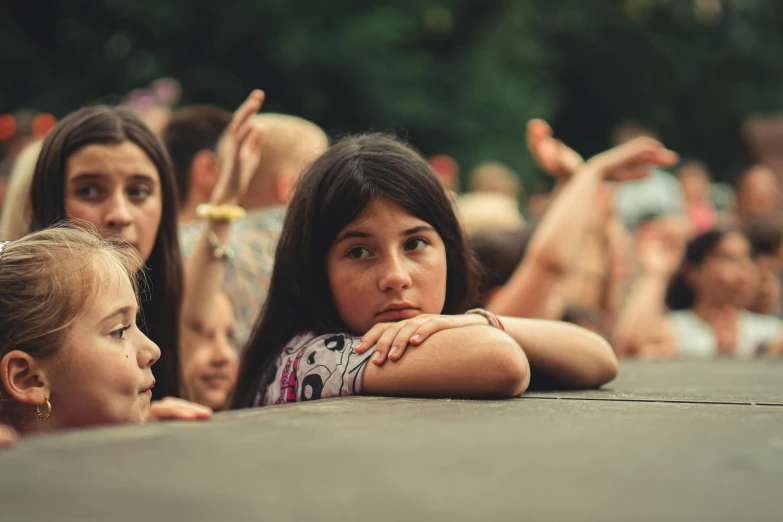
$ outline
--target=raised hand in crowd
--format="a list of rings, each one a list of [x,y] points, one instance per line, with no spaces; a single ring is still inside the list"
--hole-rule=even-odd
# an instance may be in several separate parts
[[[554,138],[552,129],[546,121],[539,119],[533,119],[528,122],[527,129],[527,142],[528,148],[535,160],[542,169],[559,180],[566,181],[581,167],[584,162],[583,158],[575,151],[567,146],[560,140]]]
[[[264,91],[254,90],[236,111],[221,141],[219,153],[222,163],[220,176],[211,197],[211,203],[215,205],[228,204],[236,205],[243,197],[260,163],[263,139],[263,129],[253,122],[253,117],[260,110],[265,98]]]
[[[197,332],[202,331],[209,320],[223,281],[223,262],[232,257],[233,252],[226,246],[231,222],[245,214],[242,208],[237,206],[244,195],[260,163],[264,131],[253,122],[252,117],[258,112],[264,100],[264,91],[254,90],[236,111],[219,146],[219,156],[222,163],[220,176],[211,196],[209,205],[203,207],[201,215],[204,223],[194,249],[185,266],[185,290],[181,323],[183,327]],[[183,357],[188,357],[192,350],[190,346],[182,346]]]
[[[548,308],[546,303],[556,285],[562,282],[572,267],[596,211],[605,180],[622,181],[642,178],[648,174],[651,167],[668,167],[676,161],[677,155],[655,140],[644,138],[639,138],[593,157],[580,168],[565,185],[550,205],[535,231],[524,259],[505,286],[494,294],[485,307],[498,314],[516,317],[531,317],[554,318],[542,315]],[[563,157],[574,159],[569,153]]]
[[[614,348],[619,357],[632,355],[650,357],[676,355],[678,351],[666,324],[662,318],[665,310],[664,298],[669,281],[682,263],[683,255],[683,247],[673,239],[661,234],[649,238],[640,243],[637,255],[641,273],[633,287],[625,307],[617,322],[614,332]]]

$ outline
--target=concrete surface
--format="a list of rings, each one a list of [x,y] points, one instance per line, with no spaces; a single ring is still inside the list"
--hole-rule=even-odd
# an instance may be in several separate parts
[[[567,394],[556,391],[508,401],[467,401],[359,398],[339,399],[222,414],[206,423],[169,423],[85,431],[27,439],[11,450],[0,452],[0,522],[57,520],[176,521],[440,520],[719,521],[782,521],[783,513],[783,406],[783,364],[757,361],[678,362],[622,364],[621,377],[606,391]]]

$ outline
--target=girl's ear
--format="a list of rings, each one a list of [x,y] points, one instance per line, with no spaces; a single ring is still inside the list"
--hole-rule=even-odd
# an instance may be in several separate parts
[[[50,394],[50,387],[44,371],[40,364],[31,356],[25,352],[19,350],[15,350],[6,354],[0,361],[0,378],[6,391],[14,401],[35,406],[43,405]]]

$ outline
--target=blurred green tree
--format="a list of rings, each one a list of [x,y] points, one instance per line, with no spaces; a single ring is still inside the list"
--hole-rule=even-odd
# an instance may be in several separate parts
[[[652,126],[672,148],[706,159],[721,178],[723,169],[743,156],[738,124],[747,113],[780,109],[783,37],[777,30],[783,20],[783,4],[770,0],[399,0],[393,2],[248,0],[202,1],[160,0],[52,0],[35,2],[6,2],[0,5],[0,112],[24,106],[62,114],[93,101],[118,102],[124,94],[164,75],[179,79],[184,89],[181,104],[212,103],[234,108],[252,87],[268,91],[267,110],[296,113],[323,125],[333,135],[370,130],[393,131],[406,137],[426,154],[445,153],[455,156],[465,170],[480,160],[499,159],[517,169],[529,184],[538,177],[524,146],[525,121],[536,116],[553,120],[557,132],[586,156],[607,147],[610,129],[621,120],[634,119]]]

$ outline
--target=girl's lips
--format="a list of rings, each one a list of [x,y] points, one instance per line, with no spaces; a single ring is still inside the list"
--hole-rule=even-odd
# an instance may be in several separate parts
[[[223,375],[209,375],[201,378],[202,382],[204,382],[207,386],[207,387],[216,389],[220,388],[224,388],[230,381],[230,377]]]
[[[399,309],[390,309],[377,314],[377,318],[386,321],[392,321],[408,319],[419,315],[419,310],[415,308],[403,308]]]

